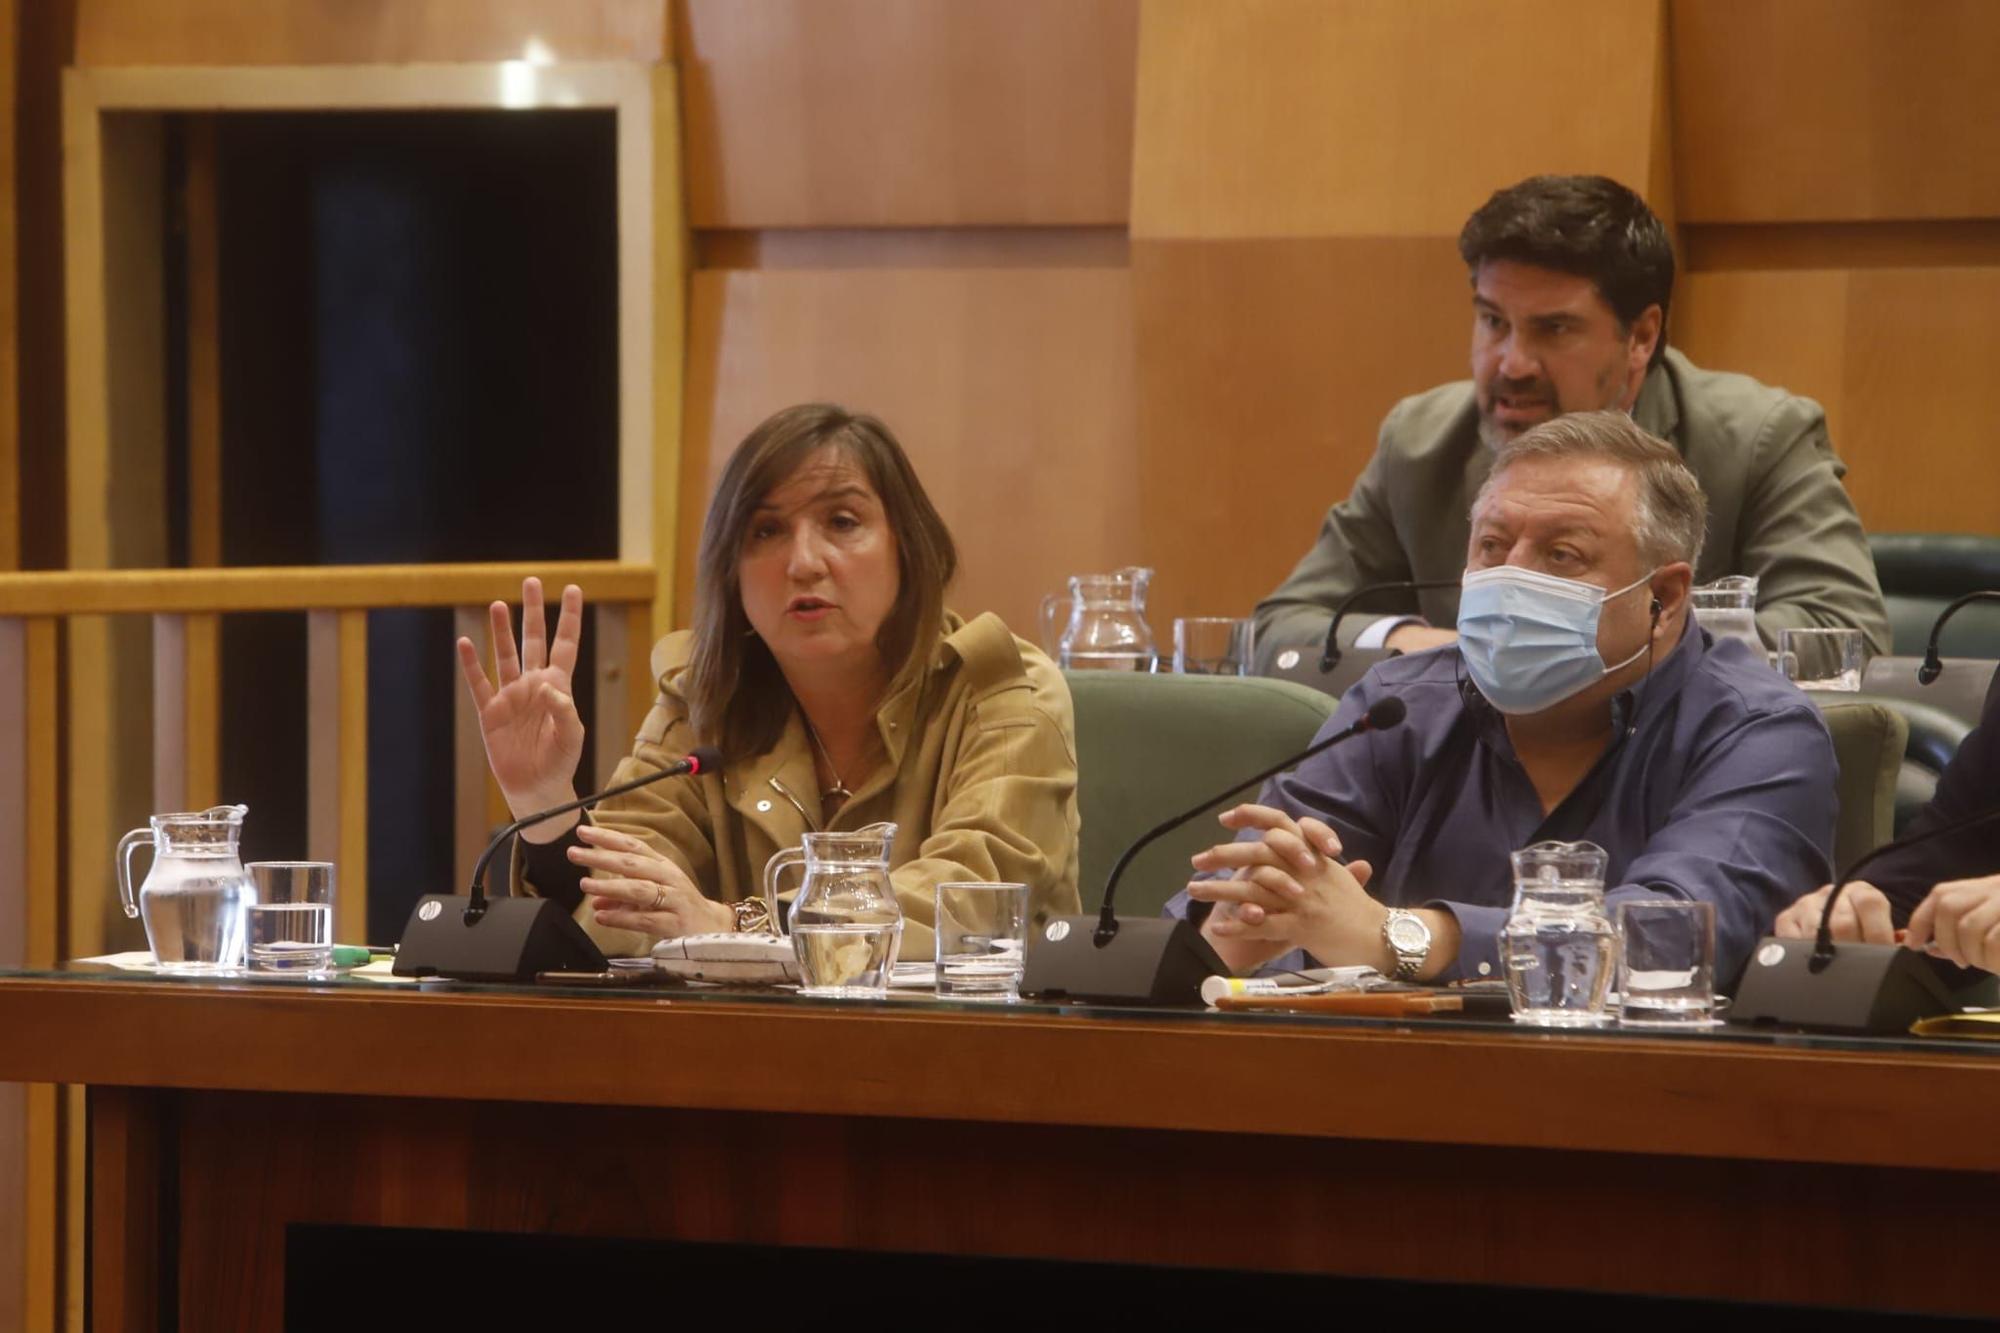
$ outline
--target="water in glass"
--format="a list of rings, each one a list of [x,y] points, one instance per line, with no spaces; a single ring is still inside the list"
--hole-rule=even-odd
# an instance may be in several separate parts
[[[779,881],[786,868],[803,867],[804,881],[791,907],[787,923],[801,971],[801,993],[812,996],[878,998],[885,995],[902,936],[903,916],[889,877],[889,859],[896,825],[882,822],[855,831],[807,833],[800,848],[781,850],[765,865],[765,891],[776,920]]]
[[[1606,1021],[1616,953],[1616,932],[1604,909],[1604,871],[1608,858],[1601,848],[1589,843],[1541,843],[1513,854],[1516,884],[1515,904],[1499,943],[1515,1021],[1541,1026],[1595,1026]]]
[[[245,805],[217,806],[206,811],[152,816],[149,828],[131,831],[119,842],[115,865],[125,914],[142,920],[156,965],[163,971],[195,974],[228,971],[242,967],[245,947],[245,909],[255,895],[238,855],[238,842]],[[130,878],[130,854],[141,845],[151,845],[155,860],[136,894]]]
[[[332,953],[332,906],[314,903],[251,903],[246,910],[247,959],[253,970],[287,972],[323,970],[330,965]]]

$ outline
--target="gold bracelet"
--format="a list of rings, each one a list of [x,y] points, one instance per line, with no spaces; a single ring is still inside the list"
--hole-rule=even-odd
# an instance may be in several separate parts
[[[773,917],[768,902],[761,896],[752,896],[730,904],[735,915],[735,929],[737,933],[775,933]]]

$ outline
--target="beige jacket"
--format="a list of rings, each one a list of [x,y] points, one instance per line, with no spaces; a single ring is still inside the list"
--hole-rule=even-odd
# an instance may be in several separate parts
[[[955,880],[1018,882],[1029,884],[1031,922],[1079,910],[1077,776],[1071,699],[1064,680],[1048,659],[988,612],[967,623],[950,615],[927,677],[886,700],[876,720],[888,759],[837,813],[830,828],[849,831],[880,820],[896,823],[890,875],[907,922],[899,956],[919,960],[933,957],[934,885]],[[593,822],[637,835],[680,864],[705,892],[726,903],[761,893],[765,862],[822,825],[813,756],[797,709],[772,751],[703,776],[670,778],[596,807]],[[661,692],[610,786],[677,760],[696,743],[679,683],[692,648],[692,634],[682,630],[658,641],[650,662]],[[643,935],[596,926],[587,899],[576,916],[608,955],[639,955],[651,944]],[[800,878],[793,870],[784,885],[795,890]]]

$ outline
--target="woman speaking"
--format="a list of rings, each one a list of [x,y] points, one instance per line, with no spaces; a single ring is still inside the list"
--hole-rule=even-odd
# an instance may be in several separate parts
[[[660,693],[614,783],[672,763],[698,743],[717,747],[725,758],[720,773],[674,777],[600,804],[584,822],[572,812],[522,832],[516,883],[570,907],[608,955],[641,954],[662,937],[768,927],[760,879],[767,858],[813,831],[854,830],[881,820],[898,825],[890,876],[906,919],[903,957],[930,957],[936,883],[979,880],[1027,883],[1032,918],[1078,911],[1076,771],[1070,696],[1055,666],[989,612],[966,623],[943,607],[956,562],[953,542],[898,443],[878,419],[812,403],[782,410],[752,431],[730,458],[707,513],[697,557],[695,626],[661,639],[651,657]],[[570,692],[583,610],[580,589],[565,587],[554,641],[546,643],[541,586],[526,579],[519,655],[505,603],[490,607],[497,680],[489,680],[469,638],[456,645],[495,779],[516,817],[571,800],[584,732]]]

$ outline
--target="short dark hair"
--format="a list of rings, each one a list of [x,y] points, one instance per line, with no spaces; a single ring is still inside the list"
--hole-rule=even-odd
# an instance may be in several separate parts
[[[1666,317],[1670,307],[1675,270],[1672,242],[1664,225],[1638,194],[1606,176],[1535,176],[1493,194],[1467,221],[1458,238],[1461,257],[1475,276],[1481,264],[1495,260],[1509,260],[1589,278],[1626,329],[1650,306],[1657,304],[1662,312],[1661,332],[1653,354],[1656,363],[1666,346]]]
[[[830,404],[807,403],[780,410],[751,431],[730,457],[710,503],[697,554],[693,649],[683,689],[697,741],[719,746],[731,762],[767,752],[778,742],[791,711],[788,688],[767,646],[753,634],[742,603],[738,571],[743,545],[759,504],[820,449],[835,448],[864,473],[880,500],[896,541],[900,580],[898,600],[877,635],[877,645],[891,674],[888,694],[923,678],[945,625],[944,594],[956,571],[957,556],[951,534],[921,485],[904,449],[880,419]]]

